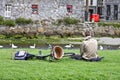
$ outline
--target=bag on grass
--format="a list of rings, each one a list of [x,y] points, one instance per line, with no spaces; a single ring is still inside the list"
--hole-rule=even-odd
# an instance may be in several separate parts
[[[19,51],[15,53],[14,59],[17,60],[24,60],[33,59],[31,58],[35,57],[35,55],[27,53],[26,51]]]
[[[25,51],[19,51],[15,53],[14,59],[17,60],[26,60],[27,54],[27,52]]]

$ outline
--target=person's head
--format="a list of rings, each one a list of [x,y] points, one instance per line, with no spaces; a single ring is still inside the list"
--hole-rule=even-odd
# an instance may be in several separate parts
[[[91,39],[91,32],[88,30],[85,31],[85,36],[84,40],[88,40]]]
[[[91,36],[91,32],[87,30],[85,33],[85,37],[90,36]]]

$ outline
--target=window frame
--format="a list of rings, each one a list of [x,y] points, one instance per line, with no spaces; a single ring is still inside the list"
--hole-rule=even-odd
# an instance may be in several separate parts
[[[66,5],[67,13],[72,14],[73,12],[73,5]]]
[[[38,14],[38,4],[32,4],[32,8],[31,6],[32,10],[32,14]]]
[[[12,7],[12,5],[10,4],[5,4],[5,17],[11,17]]]

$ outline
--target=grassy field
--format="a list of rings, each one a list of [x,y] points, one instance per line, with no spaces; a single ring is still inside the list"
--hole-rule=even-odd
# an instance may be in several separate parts
[[[46,61],[33,59],[33,60],[24,61],[16,60],[11,60],[11,53],[15,53],[17,51],[21,49],[13,49],[15,50],[9,49],[0,49],[0,80],[119,80],[120,78],[120,50],[108,50],[98,51],[100,56],[104,56],[104,59],[100,62],[90,62],[75,60],[68,58],[70,57],[62,58],[61,60],[57,60],[53,62]],[[27,51],[30,53],[38,55],[39,49],[22,49]],[[79,53],[79,50],[75,49],[77,50],[69,49],[71,50],[63,50],[66,52],[74,52]],[[42,50],[42,52],[46,54],[50,53],[50,50]]]

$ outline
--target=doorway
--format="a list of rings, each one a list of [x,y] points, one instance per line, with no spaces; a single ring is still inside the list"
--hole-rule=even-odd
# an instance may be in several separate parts
[[[94,10],[93,9],[89,9],[90,16],[91,15],[92,15]]]

